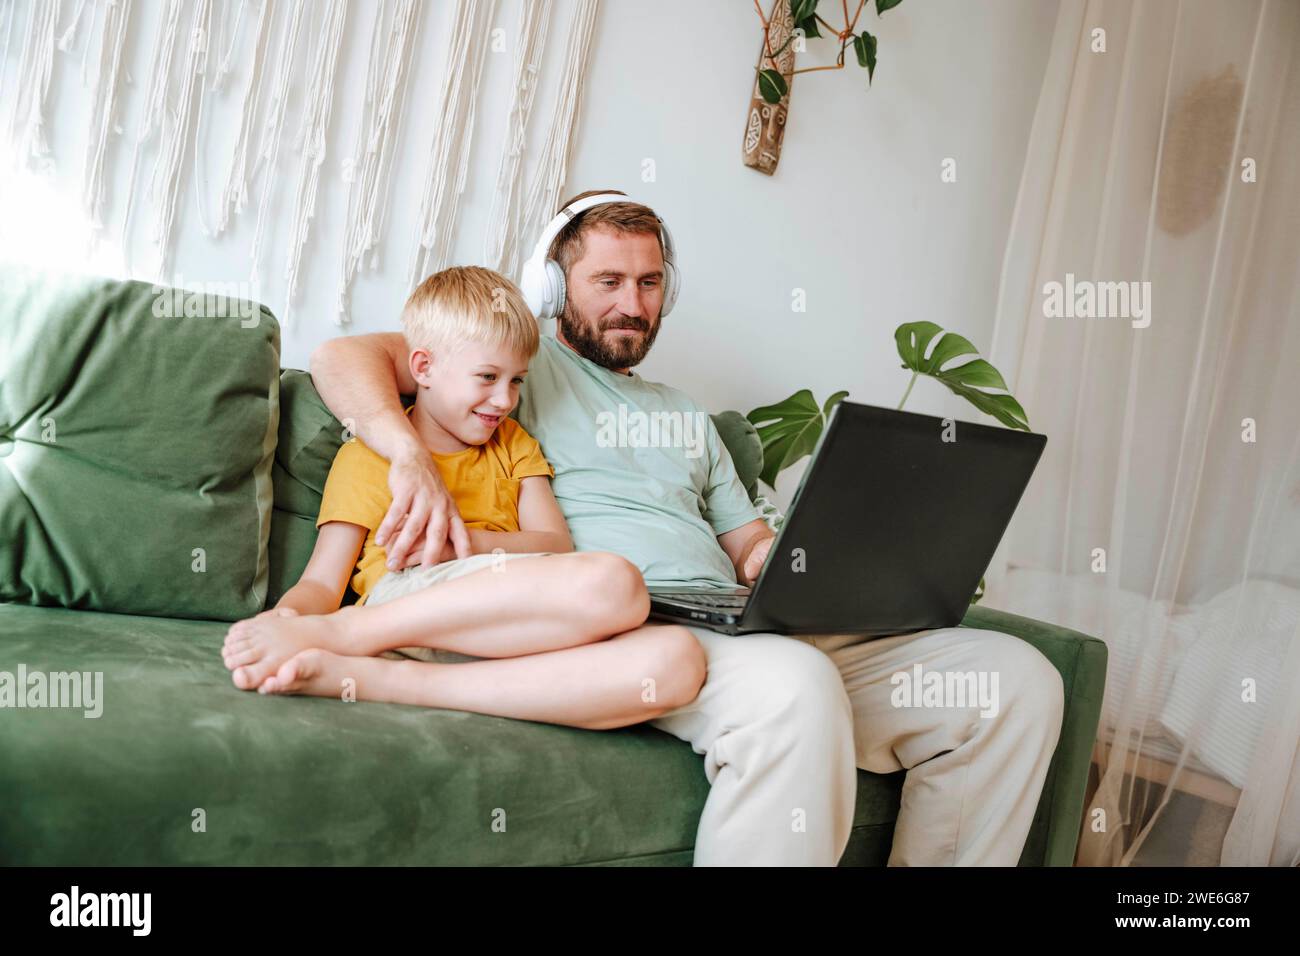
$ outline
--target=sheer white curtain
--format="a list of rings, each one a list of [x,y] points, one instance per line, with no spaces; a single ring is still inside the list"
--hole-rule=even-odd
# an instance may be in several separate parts
[[[1300,851],[1300,282],[1300,3],[1294,0],[1063,0],[1006,251],[992,357],[1049,445],[989,574],[987,604],[1075,627],[1106,640],[1110,659],[1097,759],[1077,862],[1084,865],[1299,865]],[[1075,308],[1053,313],[1054,281]]]

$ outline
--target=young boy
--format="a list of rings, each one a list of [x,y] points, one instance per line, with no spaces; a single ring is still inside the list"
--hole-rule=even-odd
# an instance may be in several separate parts
[[[324,488],[315,549],[301,578],[272,609],[231,626],[222,653],[236,687],[268,694],[355,695],[355,699],[409,703],[596,729],[614,728],[652,719],[693,701],[703,683],[707,664],[700,644],[686,628],[644,625],[650,603],[640,571],[623,557],[603,552],[575,553],[564,518],[549,486],[553,471],[535,441],[510,417],[529,363],[539,347],[538,325],[513,283],[489,269],[460,266],[430,276],[411,294],[402,317],[412,375],[421,388],[407,413],[432,456],[469,530],[473,556],[459,560],[448,545],[436,566],[386,571],[386,551],[373,541],[390,503],[386,461],[356,438],[341,445]],[[339,608],[350,575],[359,603]]]

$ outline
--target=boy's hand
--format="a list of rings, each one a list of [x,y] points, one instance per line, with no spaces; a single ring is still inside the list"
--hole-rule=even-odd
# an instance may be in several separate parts
[[[454,500],[446,488],[431,456],[425,448],[390,461],[388,479],[393,501],[376,535],[375,543],[386,548],[388,570],[396,570],[415,564],[430,565],[437,563],[449,544],[454,557],[468,557],[471,553],[469,536]],[[419,550],[414,549],[422,537],[424,546]],[[413,562],[408,559],[418,555],[418,560]]]

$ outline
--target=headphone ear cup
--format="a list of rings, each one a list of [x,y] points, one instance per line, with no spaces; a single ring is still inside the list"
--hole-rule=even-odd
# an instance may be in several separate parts
[[[563,313],[566,300],[567,287],[563,269],[556,261],[548,259],[544,265],[547,289],[547,298],[550,307],[546,318],[556,318]]]
[[[680,279],[678,271],[674,264],[666,260],[664,264],[665,268],[664,298],[660,314],[660,318],[666,317],[670,312],[675,304],[680,288]]]
[[[527,305],[539,322],[546,318],[543,312],[545,305],[545,295],[542,285],[544,275],[530,259],[524,263],[520,276],[519,287]]]

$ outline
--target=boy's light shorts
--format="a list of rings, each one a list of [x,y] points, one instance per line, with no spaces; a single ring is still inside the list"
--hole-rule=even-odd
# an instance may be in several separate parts
[[[388,571],[378,580],[366,599],[364,606],[371,607],[417,592],[434,585],[486,569],[500,569],[504,563],[514,559],[543,556],[551,553],[514,553],[503,552],[476,554],[464,559],[453,559],[428,567],[415,566],[396,571]],[[397,660],[416,660],[438,663],[458,663],[483,659],[450,651],[426,647],[412,646],[382,652],[379,656]]]

